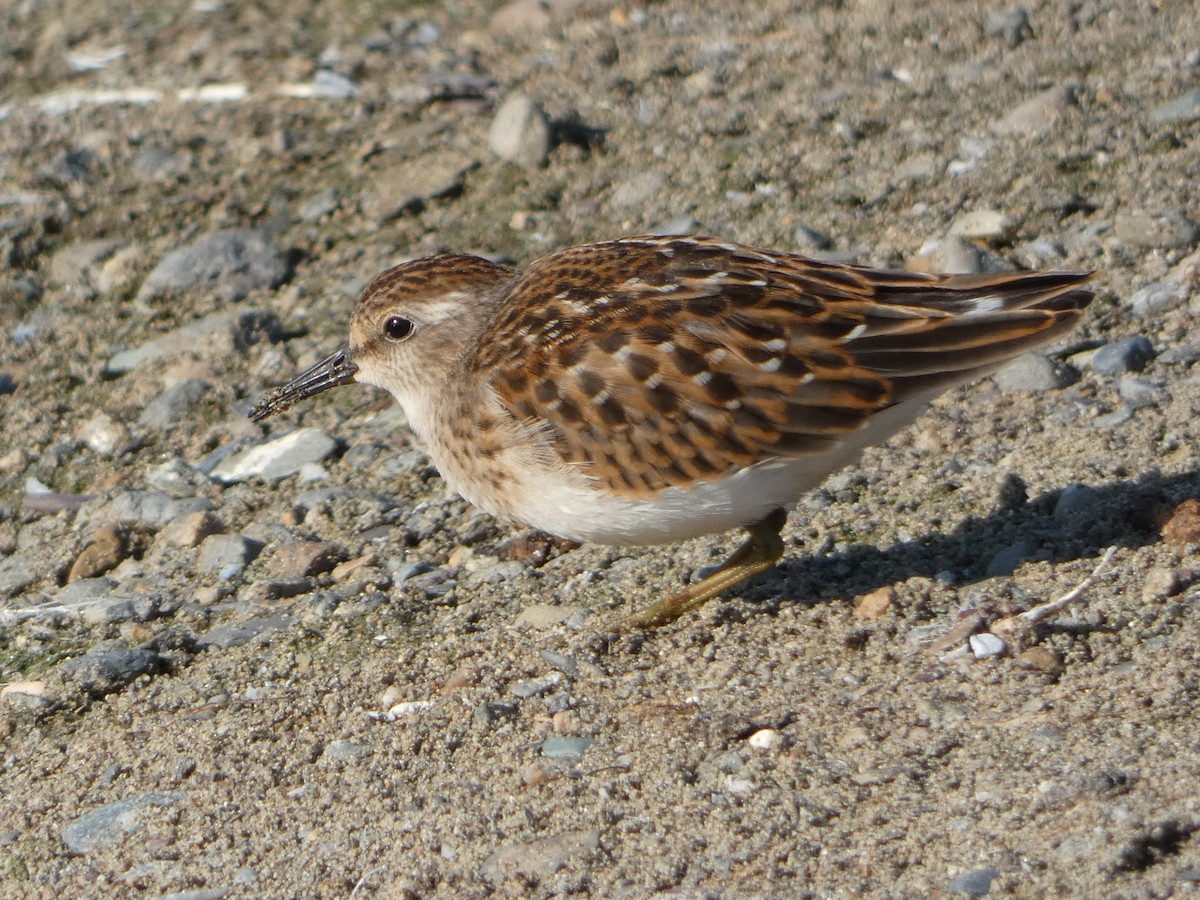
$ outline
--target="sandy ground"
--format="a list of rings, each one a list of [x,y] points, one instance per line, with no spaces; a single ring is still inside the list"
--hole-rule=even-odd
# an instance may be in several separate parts
[[[1168,897],[1193,895],[1200,884],[1200,545],[1199,368],[1200,19],[1189,0],[1026,4],[763,3],[752,11],[673,0],[634,7],[566,0],[508,5],[265,2],[102,3],[9,2],[0,13],[0,675],[0,889],[3,897],[872,896]],[[258,428],[244,414],[263,393],[340,345],[356,291],[385,265],[445,247],[522,261],[579,241],[676,229],[887,266],[1096,269],[1097,298],[1083,329],[1040,362],[943,396],[914,426],[802,501],[784,533],[789,549],[779,568],[667,629],[643,636],[614,625],[728,550],[735,534],[643,550],[535,545],[448,495],[385,397],[347,388]],[[218,479],[240,450],[309,427],[297,473]],[[1077,601],[999,645],[1007,619],[1080,585],[1111,546],[1113,558]],[[520,93],[542,110],[489,138],[498,109]],[[517,163],[496,156],[507,136]]]

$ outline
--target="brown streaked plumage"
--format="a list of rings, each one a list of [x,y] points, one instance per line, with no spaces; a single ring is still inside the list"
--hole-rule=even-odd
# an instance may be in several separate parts
[[[699,237],[638,237],[570,248],[544,257],[520,271],[472,256],[442,255],[388,269],[367,287],[352,316],[350,347],[315,366],[253,410],[258,421],[313,393],[355,380],[380,385],[395,395],[447,481],[484,510],[569,538],[623,544],[666,542],[745,525],[752,538],[716,575],[654,606],[635,621],[659,625],[773,563],[781,553],[782,514],[803,492],[912,420],[937,392],[983,375],[1074,328],[1093,296],[1081,286],[1091,275],[1067,273],[932,276],[841,265]]]

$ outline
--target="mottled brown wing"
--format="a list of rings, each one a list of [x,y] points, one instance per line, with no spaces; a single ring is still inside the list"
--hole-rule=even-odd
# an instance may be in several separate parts
[[[517,418],[534,424],[564,460],[582,466],[605,487],[622,496],[646,496],[666,487],[713,479],[772,457],[797,457],[829,451],[876,412],[907,397],[930,392],[985,372],[1073,324],[1085,302],[1067,292],[1082,276],[935,277],[860,269],[702,239],[647,237],[577,247],[540,259],[517,280],[471,364],[487,378],[501,403]]]

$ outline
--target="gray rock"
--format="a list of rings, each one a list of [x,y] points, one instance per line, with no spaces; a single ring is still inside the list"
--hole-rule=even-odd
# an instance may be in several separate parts
[[[211,481],[206,475],[180,458],[175,457],[159,465],[151,467],[146,473],[146,481],[149,486],[176,499],[194,496],[198,488]]]
[[[124,491],[117,494],[106,504],[95,511],[88,519],[89,523],[139,524],[151,530],[157,530],[178,516],[181,511],[178,501],[166,493],[155,491]]]
[[[119,245],[119,241],[110,239],[77,241],[66,245],[55,252],[50,261],[49,273],[50,281],[58,285],[68,287],[86,284],[89,280],[89,270],[114,252]]]
[[[661,170],[650,170],[633,175],[615,185],[612,192],[611,201],[613,206],[624,209],[638,208],[645,205],[665,189],[668,179],[667,173]]]
[[[58,591],[54,598],[56,603],[73,611],[90,605],[106,597],[116,586],[117,582],[104,576],[93,578],[81,578],[67,584]]]
[[[498,885],[507,883],[522,876],[536,883],[548,878],[567,866],[572,858],[594,853],[600,849],[600,831],[594,829],[570,831],[538,838],[533,840],[512,842],[499,847],[481,865],[480,872],[487,881]],[[579,865],[580,871],[586,867]]]
[[[511,688],[511,692],[519,698],[526,699],[548,693],[562,683],[563,677],[559,672],[554,672],[547,675],[514,683]]]
[[[199,568],[203,571],[222,573],[223,577],[231,577],[239,573],[256,557],[263,547],[262,543],[239,534],[214,534],[204,539],[200,546]]]
[[[971,240],[1003,240],[1011,237],[1018,226],[1012,217],[1000,211],[992,209],[978,209],[960,215],[951,225],[948,231],[948,235]]]
[[[1028,38],[1033,36],[1033,31],[1030,25],[1028,12],[1023,7],[1011,7],[1006,9],[993,11],[988,13],[985,20],[985,34],[990,37],[1002,38],[1009,48],[1016,48]]]
[[[340,204],[340,195],[336,188],[331,187],[320,193],[302,207],[299,213],[299,217],[303,222],[312,223],[318,221],[337,210]]]
[[[171,151],[161,146],[149,146],[138,152],[132,159],[132,169],[141,178],[149,180],[163,180],[174,177],[186,171],[191,160],[187,153]]]
[[[1169,401],[1170,397],[1165,388],[1154,384],[1142,378],[1127,375],[1122,378],[1118,387],[1120,397],[1130,409],[1136,410],[1159,405]]]
[[[152,400],[142,411],[137,420],[140,425],[157,430],[165,430],[183,421],[203,399],[210,389],[209,384],[201,379],[193,378],[177,383]]]
[[[1159,312],[1184,299],[1187,295],[1187,290],[1181,282],[1174,280],[1165,280],[1146,285],[1134,293],[1129,299],[1129,303],[1134,313],[1138,315],[1146,315]]]
[[[1118,213],[1114,222],[1114,233],[1120,242],[1133,249],[1186,249],[1195,244],[1200,237],[1200,227],[1178,211],[1172,210],[1162,211],[1135,210]]]
[[[701,224],[696,218],[684,215],[656,223],[647,230],[648,234],[667,235],[687,235],[696,233],[701,228]]]
[[[991,129],[996,135],[1032,138],[1045,134],[1054,129],[1064,114],[1076,101],[1076,94],[1074,86],[1068,84],[1051,87],[1022,102],[1002,118],[992,124]]]
[[[1052,515],[1055,520],[1062,524],[1070,524],[1074,522],[1082,522],[1088,517],[1096,515],[1099,496],[1095,490],[1087,486],[1079,484],[1069,486],[1062,491],[1057,501]]]
[[[0,561],[0,598],[5,598],[17,595],[39,578],[38,566],[31,554],[15,553]]]
[[[473,723],[480,729],[490,729],[496,727],[505,721],[513,719],[519,714],[519,705],[514,703],[482,701],[475,709],[473,715]]]
[[[576,759],[582,756],[595,741],[589,738],[556,735],[548,738],[543,742],[541,749],[542,755],[549,759]]]
[[[1091,358],[1091,366],[1094,371],[1101,374],[1113,374],[1140,371],[1157,355],[1149,339],[1142,335],[1138,335],[1108,344],[1098,349]]]
[[[999,871],[993,867],[986,867],[964,873],[959,876],[949,885],[947,890],[951,893],[964,893],[973,896],[985,896],[989,891],[993,880],[999,876]]]
[[[404,157],[385,167],[374,176],[363,200],[363,211],[379,224],[384,224],[405,214],[419,212],[429,200],[455,193],[461,189],[467,173],[478,166],[478,161],[472,156],[446,149],[414,158]]]
[[[145,302],[170,294],[202,289],[213,291],[223,300],[230,302],[239,301],[256,288],[276,288],[291,276],[292,266],[287,256],[268,233],[253,228],[210,232],[191,244],[168,253],[147,277],[138,292],[138,299]]]
[[[1123,406],[1107,414],[1099,416],[1092,423],[1095,427],[1103,429],[1113,429],[1125,424],[1133,418],[1133,410],[1127,406]]]
[[[526,95],[518,93],[509,96],[498,109],[491,124],[488,137],[489,148],[500,158],[529,170],[542,166],[548,158],[552,137],[550,125],[544,113],[536,101]]]
[[[241,622],[222,625],[212,629],[197,639],[197,645],[202,648],[212,648],[227,649],[256,641],[266,640],[273,634],[291,629],[297,622],[294,616],[278,615],[280,616],[257,617]]]
[[[110,376],[121,375],[149,362],[186,353],[194,353],[206,359],[237,352],[244,352],[252,346],[264,340],[275,343],[283,339],[284,330],[278,316],[273,313],[254,310],[216,313],[134,348],[121,351],[113,355],[104,366],[104,373]]]
[[[1195,89],[1185,94],[1179,98],[1157,107],[1149,114],[1148,121],[1150,125],[1173,124],[1184,124],[1200,119],[1200,89]]]
[[[1035,556],[1039,549],[1039,544],[1030,540],[1024,540],[1003,549],[994,555],[985,569],[985,578],[1011,575],[1022,562]]]
[[[77,818],[63,828],[62,839],[71,853],[82,854],[116,845],[142,828],[144,821],[152,810],[170,806],[186,798],[186,792],[148,792],[106,804]]]
[[[1071,367],[1055,361],[1039,353],[1029,353],[1019,358],[993,375],[993,380],[1003,392],[1037,392],[1060,389],[1075,383],[1079,377],[1078,373]]]
[[[60,665],[59,670],[64,678],[77,683],[80,688],[94,697],[99,697],[122,689],[143,674],[156,674],[168,668],[167,661],[154,651],[146,649],[100,649],[89,651],[82,656],[69,659]]]
[[[214,479],[227,483],[235,483],[257,476],[269,481],[274,481],[296,473],[306,464],[320,462],[329,456],[336,448],[336,440],[317,428],[302,428],[278,438],[254,446],[223,459],[210,473]]]

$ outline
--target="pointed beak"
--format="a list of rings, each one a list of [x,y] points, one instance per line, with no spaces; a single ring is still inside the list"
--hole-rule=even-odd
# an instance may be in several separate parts
[[[268,417],[286,410],[299,401],[335,387],[353,383],[359,368],[351,359],[348,350],[341,350],[324,359],[278,389],[250,411],[249,417],[257,423]]]

